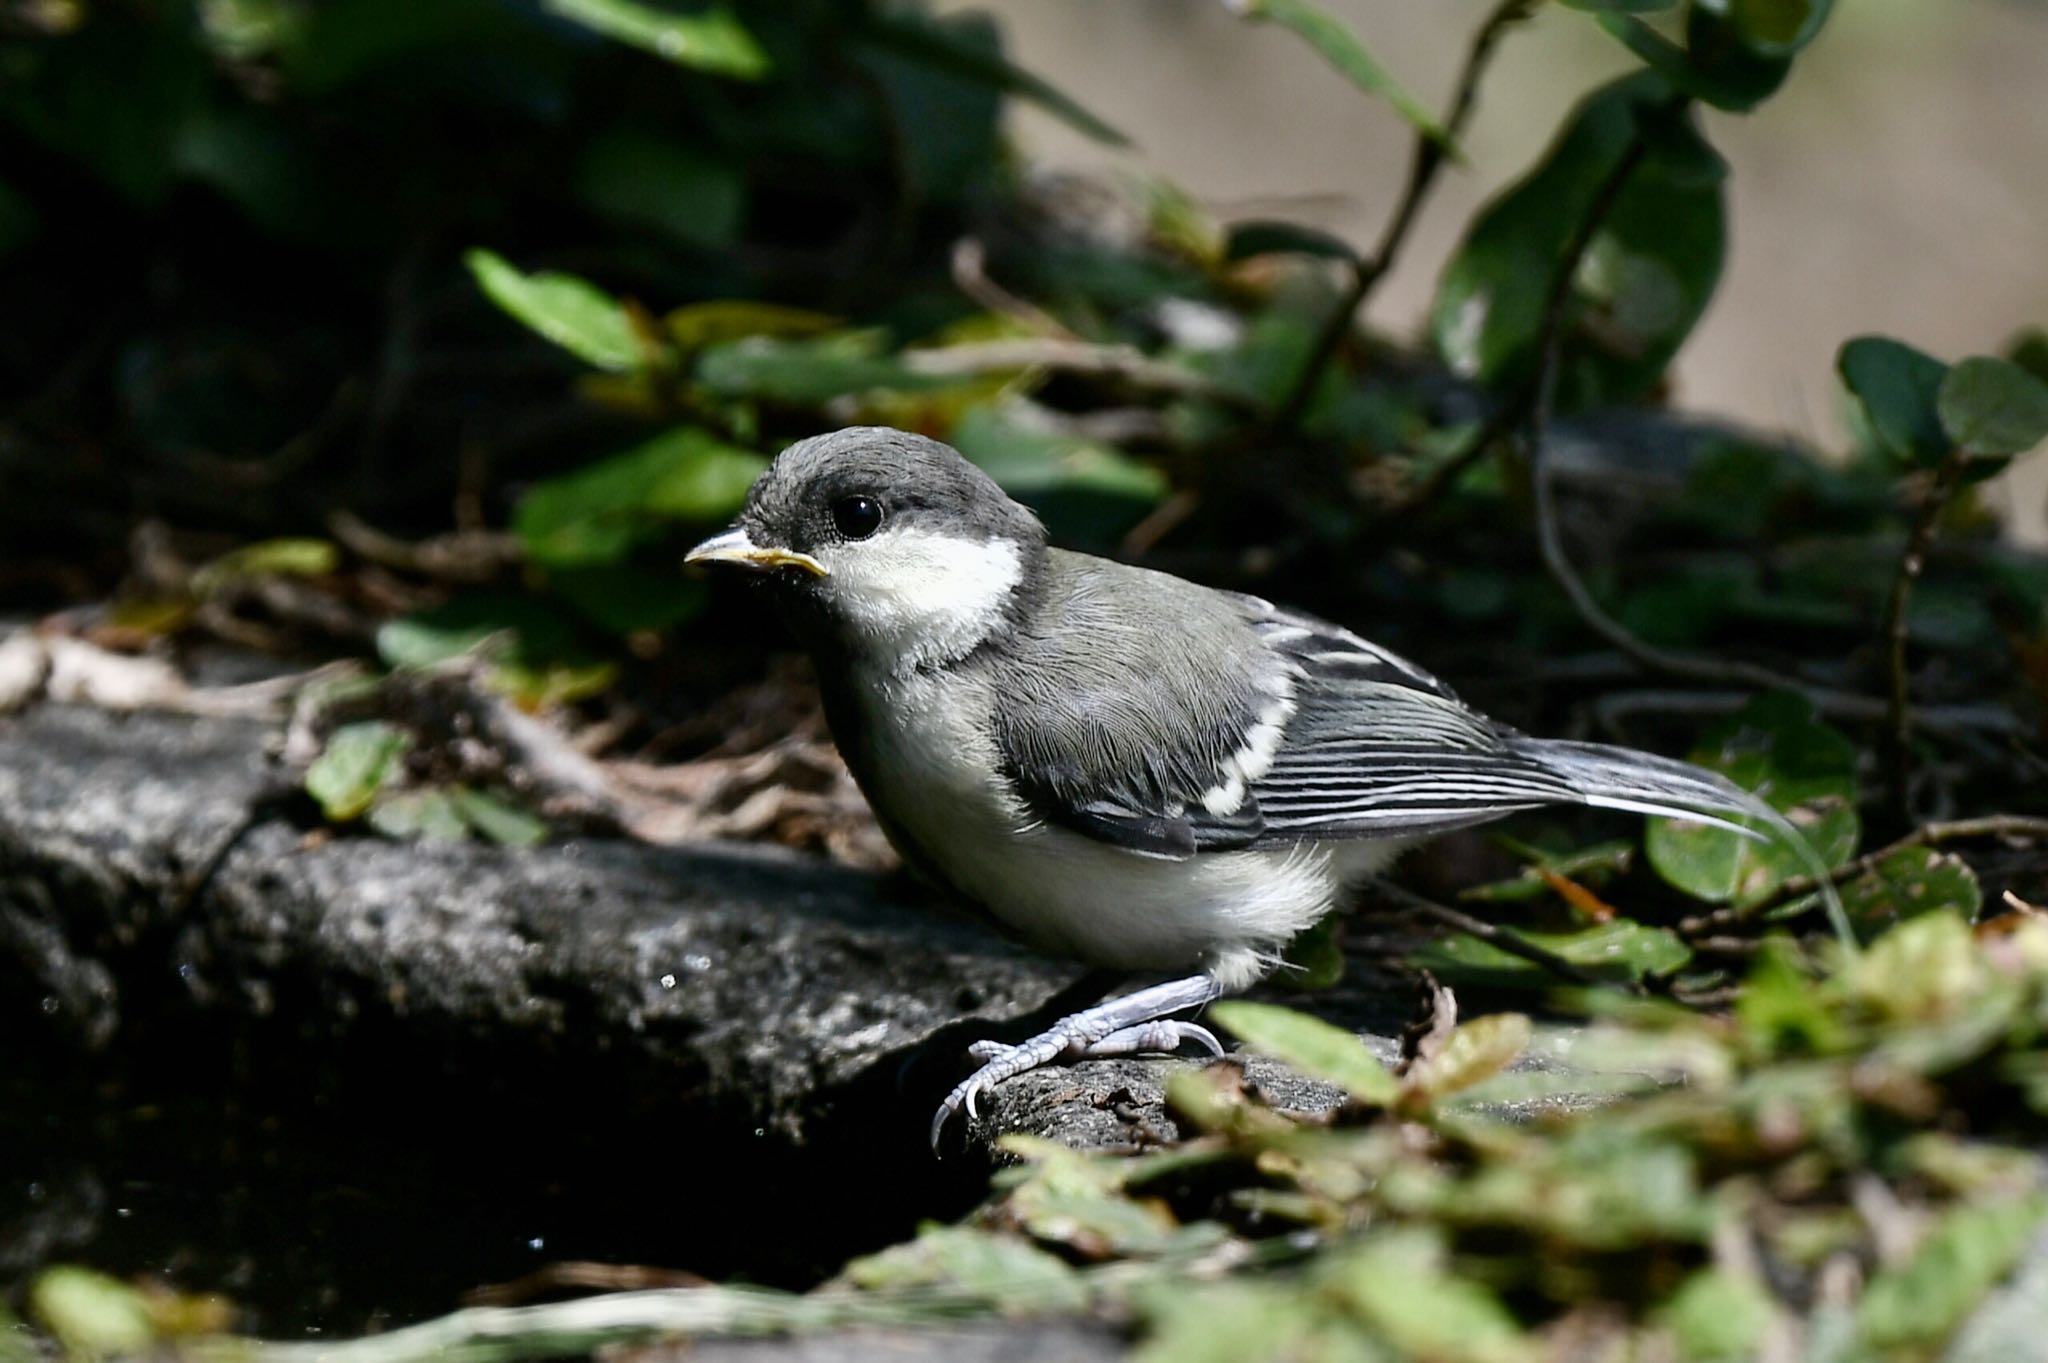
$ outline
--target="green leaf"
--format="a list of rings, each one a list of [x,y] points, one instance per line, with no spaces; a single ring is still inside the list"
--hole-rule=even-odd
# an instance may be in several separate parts
[[[1534,371],[1552,281],[1582,221],[1639,133],[1650,146],[1611,204],[1572,281],[1561,344],[1560,404],[1574,408],[1632,401],[1651,391],[1709,302],[1719,278],[1726,246],[1721,162],[1688,120],[1663,109],[1669,88],[1655,77],[1640,74],[1609,85],[1583,101],[1537,166],[1483,209],[1443,272],[1431,313],[1432,334],[1446,361],[1460,374],[1499,390],[1525,381]]]
[[[1639,13],[1664,11],[1676,7],[1682,0],[1559,0],[1567,8],[1596,13]]]
[[[852,332],[811,339],[789,340],[761,336],[706,348],[697,362],[696,378],[715,393],[731,397],[754,397],[794,404],[817,404],[839,396],[877,391],[920,392],[939,390],[969,382],[958,377],[918,373],[893,357],[880,354],[882,337],[876,332]]]
[[[1331,988],[1343,979],[1347,964],[1341,941],[1342,915],[1329,914],[1291,939],[1284,953],[1284,968],[1273,976],[1273,982],[1281,987],[1301,991],[1313,991]]]
[[[2048,384],[2011,361],[1988,357],[1972,357],[1955,364],[1941,384],[1937,403],[1941,427],[1954,447],[1977,458],[2001,458],[2026,453],[2048,437]]]
[[[1457,1027],[1440,1050],[1410,1070],[1407,1082],[1434,1099],[1453,1094],[1489,1079],[1512,1064],[1527,1047],[1532,1032],[1529,1017],[1519,1013],[1501,1013],[1478,1017]]]
[[[875,45],[854,49],[854,57],[886,111],[891,125],[886,131],[904,193],[917,202],[956,203],[987,186],[1001,157],[1002,86],[962,69],[961,62],[932,62],[930,48],[917,55],[893,46]],[[976,51],[990,62],[1001,62],[1001,32],[991,16],[970,11],[921,21],[935,41],[950,44],[957,56]]]
[[[384,786],[402,770],[402,758],[412,740],[407,733],[379,720],[344,725],[331,734],[320,756],[309,766],[304,778],[304,789],[321,807],[327,819],[342,823],[359,817],[371,808]]]
[[[1907,847],[1887,855],[1865,873],[1841,885],[1840,892],[1847,914],[1866,939],[1890,924],[1931,911],[1949,911],[1973,922],[1982,908],[1981,889],[1974,871],[1961,858],[1926,847]]]
[[[1386,99],[1407,122],[1439,142],[1447,142],[1448,135],[1435,116],[1405,90],[1343,22],[1308,0],[1230,0],[1230,7],[1246,20],[1271,22],[1294,32],[1345,78],[1362,91]]]
[[[728,520],[739,510],[749,489],[769,463],[758,454],[730,445],[700,428],[674,429],[632,448],[531,488],[516,505],[511,522],[532,560],[552,568],[614,564],[679,523],[700,525]]]
[[[1163,474],[1109,446],[1079,438],[1030,429],[1019,417],[998,406],[982,405],[968,409],[955,424],[948,438],[960,453],[995,478],[1007,492],[1035,510],[1065,538],[1097,542],[1114,540],[1138,521],[1165,496],[1169,486]]]
[[[1395,1100],[1399,1090],[1398,1082],[1356,1035],[1319,1019],[1286,1008],[1242,1001],[1227,1001],[1214,1005],[1212,1017],[1254,1050],[1288,1064],[1310,1076],[1335,1083],[1360,1102],[1384,1106]]]
[[[366,821],[373,829],[387,837],[402,841],[459,842],[466,839],[471,829],[445,787],[419,790],[396,792],[376,801],[368,812]]]
[[[503,310],[536,333],[596,367],[617,373],[641,368],[648,356],[626,313],[617,300],[582,279],[559,273],[524,274],[492,251],[479,248],[465,253],[464,261],[487,296]]]
[[[1687,43],[1681,47],[1633,14],[1603,13],[1597,22],[1664,80],[1683,94],[1729,112],[1747,112],[1777,91],[1790,69],[1788,57],[1763,55],[1746,45],[1729,22],[1696,4],[1688,10]]]
[[[506,847],[525,848],[537,845],[546,839],[549,829],[546,822],[486,792],[455,784],[447,789],[448,798],[463,821],[490,842]]]
[[[1669,930],[1618,918],[1610,922],[1570,933],[1520,931],[1515,935],[1581,968],[1608,978],[1633,981],[1652,974],[1667,974],[1683,967],[1691,958],[1690,949]],[[1460,933],[1445,938],[1411,954],[1410,959],[1450,983],[1494,988],[1550,991],[1566,983],[1543,966],[1511,954],[1479,938]]]
[[[1131,1363],[1247,1363],[1251,1360],[1353,1360],[1357,1363],[1377,1363],[1380,1355],[1362,1349],[1318,1351],[1312,1346],[1317,1335],[1331,1326],[1300,1293],[1276,1282],[1224,1277],[1191,1292],[1185,1282],[1148,1282],[1136,1293],[1136,1304],[1148,1327],[1145,1337],[1131,1353]]]
[[[1816,990],[1814,981],[1800,966],[1794,946],[1778,935],[1765,938],[1736,1005],[1736,1014],[1751,1051],[1761,1057],[1802,1053],[1832,1054],[1842,1048],[1849,1034],[1840,1016]]]
[[[897,1291],[908,1288],[951,1287],[980,1298],[991,1309],[1007,1313],[1072,1314],[1084,1309],[1088,1298],[1085,1285],[1065,1261],[1013,1235],[964,1226],[948,1227],[926,1224],[915,1240],[849,1262],[840,1275],[847,1283],[870,1290]]]
[[[795,338],[814,336],[842,328],[844,320],[811,310],[746,299],[726,299],[687,305],[668,313],[662,323],[675,343],[687,351],[695,351],[712,344],[734,341],[756,336]]]
[[[28,1309],[73,1360],[89,1360],[119,1356],[141,1356],[149,1352],[156,1341],[156,1332],[146,1301],[138,1291],[108,1276],[80,1268],[64,1266],[47,1269],[36,1278],[28,1291]]]
[[[1532,1363],[1544,1355],[1490,1288],[1450,1271],[1440,1231],[1404,1228],[1375,1235],[1358,1248],[1333,1256],[1318,1272],[1322,1281],[1404,1356],[1453,1363]]]
[[[2044,382],[2048,382],[2048,329],[2034,327],[2025,329],[2011,339],[2006,350],[2005,358]]]
[[[684,15],[637,0],[542,0],[546,9],[617,41],[645,50],[679,65],[704,72],[752,80],[766,76],[772,68],[768,56],[746,27],[725,8],[717,7]]]
[[[876,45],[1035,104],[1089,138],[1111,146],[1129,146],[1129,139],[1050,83],[1007,60],[1000,51],[967,39],[947,26],[913,14],[881,15],[862,34]]]
[[[1949,370],[1945,363],[1902,343],[1882,337],[1866,336],[1851,340],[1840,349],[1835,365],[1848,391],[1860,406],[1872,435],[1882,450],[1908,466],[1931,466],[1941,461],[1952,448],[1938,411],[1938,400]]]
[[[1817,718],[1810,703],[1796,695],[1776,693],[1762,696],[1708,731],[1689,759],[1754,792],[1793,821],[1827,867],[1840,866],[1854,851],[1861,829],[1856,807],[1857,753],[1853,743]],[[1765,826],[1762,841],[1696,822],[1661,818],[1651,820],[1644,840],[1650,863],[1667,882],[1695,897],[1713,902],[1755,902],[1806,869],[1797,852]]]
[[[1678,1347],[1678,1356],[1692,1363],[1746,1363],[1757,1356],[1766,1335],[1778,1320],[1779,1310],[1770,1292],[1754,1279],[1718,1267],[1695,1271],[1656,1312],[1656,1322],[1670,1332]]]
[[[1813,40],[1825,23],[1832,9],[1833,0],[1725,0],[1728,21],[1746,47],[1762,57],[1788,58]]]
[[[745,207],[746,181],[739,171],[676,140],[629,127],[616,127],[590,140],[578,161],[575,180],[577,196],[601,216],[619,225],[650,230],[680,245],[708,250],[728,249],[738,237]]]
[[[1226,260],[1234,262],[1265,254],[1295,254],[1351,262],[1358,260],[1358,253],[1349,243],[1332,233],[1287,222],[1255,220],[1233,224],[1229,229],[1223,254]]]
[[[232,551],[208,563],[193,574],[190,585],[196,595],[209,597],[231,583],[265,577],[317,577],[334,573],[339,565],[339,551],[333,543],[323,539],[286,537],[256,542]]]
[[[1877,1270],[1856,1309],[1858,1336],[1876,1349],[1939,1345],[2016,1265],[2048,1213],[2048,1198],[2035,1194],[1979,1206],[1965,1206],[1949,1211],[1903,1263]]]

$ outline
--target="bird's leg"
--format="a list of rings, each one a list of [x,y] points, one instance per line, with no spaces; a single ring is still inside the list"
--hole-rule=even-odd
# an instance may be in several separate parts
[[[1167,1015],[1214,1001],[1222,992],[1211,975],[1201,974],[1149,987],[1068,1016],[1044,1032],[1012,1047],[982,1042],[970,1048],[970,1055],[984,1063],[946,1096],[932,1122],[930,1136],[935,1152],[947,1121],[963,1108],[973,1118],[976,1098],[999,1083],[1060,1059],[1133,1054],[1145,1050],[1171,1050],[1185,1040],[1194,1040],[1220,1055],[1223,1050],[1211,1033],[1198,1025],[1168,1020]]]

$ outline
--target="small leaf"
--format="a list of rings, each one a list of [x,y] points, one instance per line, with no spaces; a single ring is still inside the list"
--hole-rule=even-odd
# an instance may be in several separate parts
[[[1854,851],[1861,829],[1856,807],[1857,751],[1849,740],[1816,717],[1811,703],[1795,695],[1776,693],[1762,696],[1708,731],[1690,759],[1756,794],[1793,821],[1827,867],[1840,866]],[[1807,869],[1797,851],[1766,829],[1763,841],[1697,822],[1652,818],[1644,840],[1649,862],[1667,882],[1693,896],[1713,902],[1755,902]]]
[[[1949,371],[1947,364],[1898,341],[1867,335],[1847,342],[1838,353],[1836,367],[1849,393],[1860,404],[1871,433],[1885,452],[1907,465],[1932,466],[1944,458],[1952,447],[1938,411],[1938,399]]]
[[[382,789],[400,770],[402,756],[410,745],[410,735],[380,720],[343,725],[330,736],[320,756],[309,766],[304,778],[304,789],[320,804],[327,819],[343,823],[361,816],[369,809]]]
[[[2048,437],[2048,384],[2010,361],[1987,357],[1973,357],[1955,364],[1941,384],[1938,401],[1939,422],[1953,446],[1974,457],[2000,458],[2026,453]]]
[[[86,1269],[64,1266],[47,1269],[35,1279],[28,1293],[28,1309],[74,1360],[90,1360],[118,1356],[140,1356],[149,1352],[156,1341],[156,1330],[146,1301],[138,1291],[115,1279]]]
[[[1931,911],[1953,912],[1967,921],[1974,921],[1982,906],[1981,889],[1974,871],[1959,858],[1928,847],[1906,847],[1887,855],[1867,872],[1841,885],[1840,894],[1849,918],[1866,939],[1890,924]]]
[[[542,0],[548,10],[613,39],[655,54],[679,65],[709,73],[753,80],[766,76],[771,68],[768,56],[748,30],[727,9],[717,7],[686,15],[634,0]]]
[[[1744,1363],[1758,1356],[1765,1338],[1780,1314],[1772,1295],[1754,1279],[1718,1267],[1695,1271],[1656,1312],[1655,1320],[1670,1332],[1678,1346],[1678,1355],[1692,1363]]]
[[[1358,1036],[1314,1017],[1277,1006],[1240,1001],[1217,1003],[1211,1011],[1215,1019],[1252,1049],[1340,1087],[1360,1102],[1384,1106],[1397,1098],[1399,1085]]]
[[[647,357],[643,344],[618,301],[581,278],[557,273],[524,274],[494,252],[478,248],[465,253],[464,261],[487,296],[508,314],[548,340],[597,368],[620,373],[642,367]]]
[[[1532,1032],[1529,1017],[1519,1013],[1500,1013],[1479,1017],[1458,1026],[1437,1053],[1413,1067],[1407,1076],[1408,1085],[1432,1099],[1458,1092],[1492,1077],[1512,1064],[1527,1046]]]
[[[1362,91],[1386,99],[1406,121],[1438,142],[1448,142],[1447,134],[1434,114],[1407,93],[1363,43],[1338,19],[1308,0],[1226,0],[1226,6],[1247,20],[1272,22],[1295,33],[1346,79]]]
[[[884,13],[874,16],[864,34],[877,44],[932,66],[1032,102],[1090,139],[1112,146],[1129,146],[1129,138],[1042,78],[1006,59],[1001,52],[967,40],[944,24],[920,16]]]
[[[1812,41],[1829,17],[1834,0],[1726,0],[1728,21],[1747,48],[1762,56],[1776,58],[1789,57]]]
[[[278,538],[250,544],[217,558],[194,573],[190,586],[196,596],[211,596],[232,582],[263,577],[316,577],[334,573],[339,565],[339,552],[332,542],[314,538]]]
[[[1349,243],[1332,233],[1291,223],[1275,221],[1249,221],[1232,225],[1229,229],[1223,254],[1225,260],[1234,262],[1265,254],[1295,254],[1351,262],[1358,260],[1358,253]]]
[[[926,1224],[915,1240],[849,1262],[840,1275],[847,1283],[867,1289],[885,1291],[924,1287],[951,1287],[976,1296],[994,1311],[1038,1314],[1074,1314],[1086,1308],[1088,1291],[1066,1261],[1013,1235],[965,1226],[948,1227]]]
[[[1344,979],[1346,959],[1341,943],[1341,915],[1329,914],[1315,924],[1299,933],[1288,943],[1285,953],[1285,967],[1274,976],[1274,983],[1293,990],[1313,991],[1331,988]]]
[[[1877,1270],[1855,1310],[1859,1339],[1878,1350],[1916,1345],[1928,1349],[1944,1341],[2012,1269],[2039,1232],[2048,1208],[2048,1198],[2036,1194],[1979,1206],[1967,1205],[1947,1212],[1903,1263]]]
[[[445,788],[398,792],[378,800],[368,812],[366,823],[385,836],[399,841],[460,842],[467,838],[470,828]]]
[[[1614,921],[1571,933],[1517,932],[1517,936],[1577,966],[1608,978],[1633,981],[1678,970],[1691,959],[1691,950],[1669,930],[1618,918]],[[1552,991],[1566,983],[1543,965],[1523,959],[1479,938],[1460,932],[1412,953],[1410,959],[1450,983],[1508,989]]]
[[[960,377],[919,373],[891,356],[880,354],[882,338],[874,332],[855,332],[802,340],[783,340],[762,336],[708,347],[697,360],[696,378],[719,395],[757,397],[794,404],[814,404],[844,395],[875,391],[917,392],[938,390],[964,383]]]
[[[1448,1266],[1439,1231],[1406,1228],[1380,1233],[1356,1249],[1333,1256],[1320,1267],[1318,1276],[1405,1357],[1455,1363],[1531,1363],[1544,1356],[1496,1295],[1482,1283],[1456,1275]]]
[[[1747,112],[1779,89],[1790,69],[1789,57],[1764,55],[1744,44],[1728,21],[1697,4],[1688,11],[1687,44],[1680,46],[1634,15],[1610,12],[1600,15],[1598,22],[1660,77],[1685,94],[1727,112]]]
[[[531,488],[517,503],[512,525],[533,560],[554,568],[613,564],[679,522],[699,525],[727,520],[739,510],[751,485],[768,466],[765,457],[728,444],[702,429],[686,427],[669,431],[632,448]]]
[[[460,817],[487,840],[501,846],[523,848],[535,846],[546,839],[549,829],[545,822],[488,793],[459,785],[448,787],[447,796]]]
[[[747,299],[723,299],[687,305],[666,314],[662,323],[675,343],[687,351],[695,351],[709,345],[759,336],[782,338],[809,337],[837,330],[845,324],[842,319],[810,310]]]

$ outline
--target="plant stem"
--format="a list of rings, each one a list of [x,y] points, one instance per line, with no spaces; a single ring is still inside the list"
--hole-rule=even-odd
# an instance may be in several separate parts
[[[1510,27],[1526,19],[1540,0],[1502,0],[1476,33],[1469,48],[1439,137],[1417,131],[1404,190],[1372,253],[1352,260],[1352,277],[1341,300],[1327,318],[1297,376],[1276,411],[1275,424],[1286,430],[1296,426],[1326,369],[1350,328],[1353,317],[1397,260],[1425,200],[1452,147],[1459,140],[1474,111],[1479,84],[1502,37]]]
[[[1958,448],[1947,455],[1937,469],[1916,516],[1894,578],[1886,610],[1884,632],[1887,648],[1887,703],[1886,758],[1890,799],[1895,813],[1904,822],[1911,822],[1910,786],[1912,773],[1910,746],[1912,722],[1907,659],[1908,641],[1907,614],[1913,587],[1920,576],[1937,531],[1940,514],[1954,492],[1970,459]]]
[[[1613,986],[1618,982],[1601,976],[1525,939],[1518,934],[1384,880],[1374,882],[1375,890],[1398,905],[1479,939],[1508,954],[1530,962],[1572,983],[1589,986]]]

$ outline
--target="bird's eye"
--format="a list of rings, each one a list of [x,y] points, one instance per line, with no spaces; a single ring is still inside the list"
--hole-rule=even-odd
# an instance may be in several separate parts
[[[848,540],[861,540],[873,535],[880,527],[884,514],[882,506],[873,498],[861,494],[839,499],[831,504],[832,517],[838,532]]]

